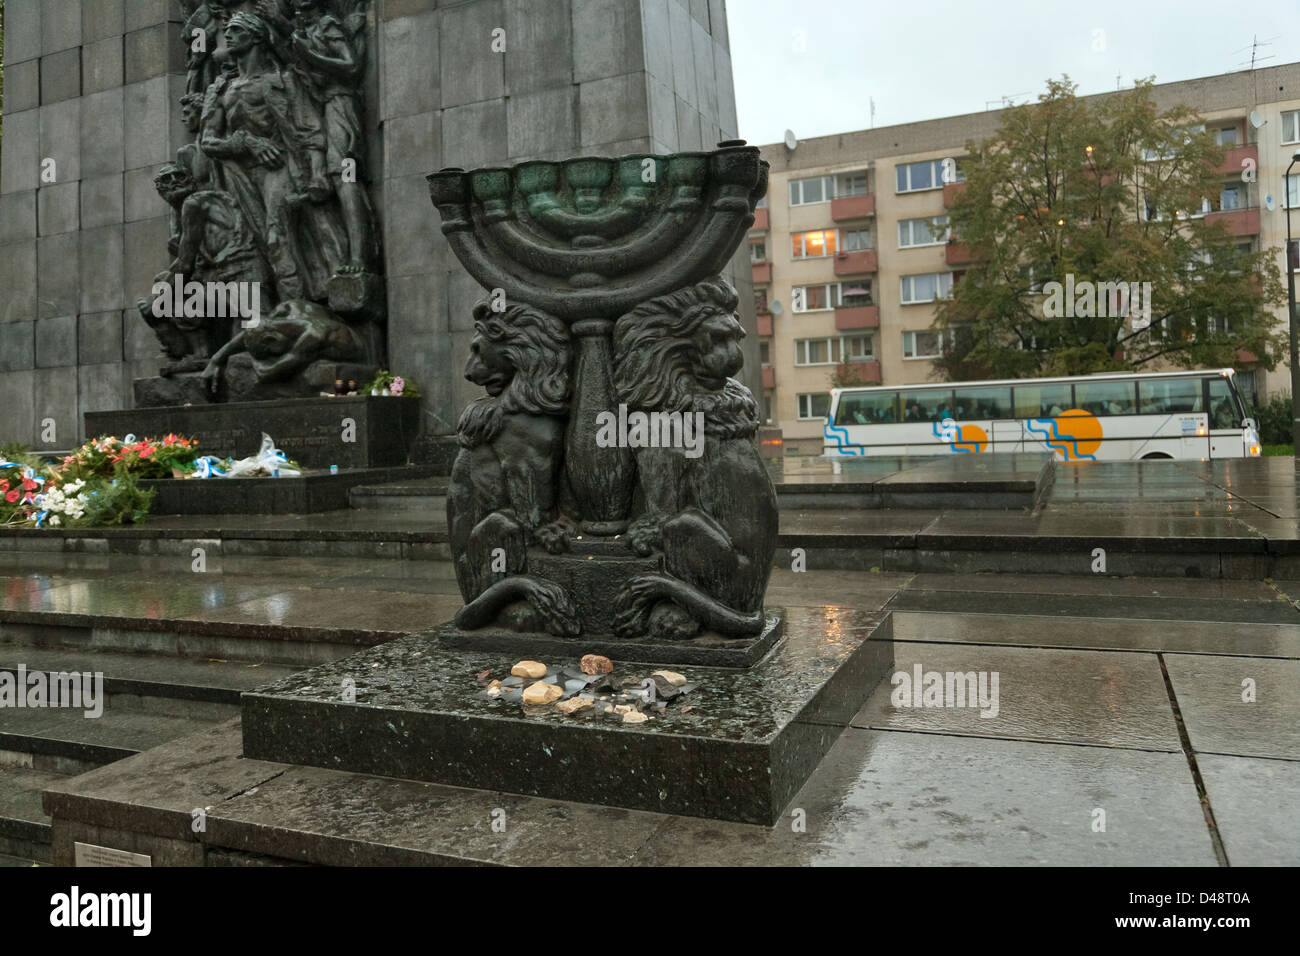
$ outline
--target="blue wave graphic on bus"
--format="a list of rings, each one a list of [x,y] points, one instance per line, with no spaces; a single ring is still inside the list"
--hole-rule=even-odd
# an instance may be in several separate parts
[[[961,440],[960,427],[951,419],[944,419],[938,422],[931,422],[932,434],[942,442],[949,444],[953,453],[976,453],[978,449],[970,447],[962,447],[969,444]]]
[[[824,437],[829,441],[834,441],[834,450],[842,454],[852,456],[860,456],[865,455],[865,450],[859,447],[850,445],[847,429],[843,426],[837,427],[832,425],[828,416],[824,429]]]
[[[1095,454],[1084,454],[1079,451],[1078,446],[1080,439],[1068,434],[1062,434],[1058,431],[1056,419],[1026,419],[1026,427],[1031,432],[1042,436],[1045,444],[1050,448],[1061,453],[1064,459],[1096,460]],[[1045,428],[1036,428],[1035,424],[1047,426]]]

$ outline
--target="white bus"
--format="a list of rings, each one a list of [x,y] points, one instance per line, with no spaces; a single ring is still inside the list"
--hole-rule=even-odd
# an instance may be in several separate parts
[[[1247,417],[1230,368],[1192,372],[1101,374],[1088,376],[833,389],[825,430],[825,455],[833,457],[1051,451],[1064,461],[1159,459],[1199,459],[1258,456],[1262,453],[1255,422]]]

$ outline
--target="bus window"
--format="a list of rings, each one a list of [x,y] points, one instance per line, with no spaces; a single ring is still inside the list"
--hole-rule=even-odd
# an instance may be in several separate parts
[[[1076,384],[1075,391],[1077,407],[1095,416],[1131,415],[1135,413],[1134,381],[1107,381]]]
[[[952,417],[952,393],[946,390],[934,389],[903,391],[899,393],[903,422],[930,422]]]
[[[1237,428],[1241,426],[1241,415],[1227,377],[1209,378],[1208,385],[1210,418],[1211,428],[1216,429]]]
[[[954,395],[954,418],[958,421],[1008,419],[1012,417],[1011,387],[955,388]]]
[[[1054,417],[1073,407],[1070,384],[1051,384],[1042,386],[1032,385],[1016,385],[1014,390],[1015,410],[1015,418],[1045,418]]]
[[[897,394],[892,392],[870,392],[868,393],[846,393],[841,395],[835,421],[835,425],[862,425],[895,423],[898,419],[897,406]]]
[[[1201,379],[1152,379],[1138,381],[1139,413],[1150,414],[1198,413],[1203,411],[1201,383]]]

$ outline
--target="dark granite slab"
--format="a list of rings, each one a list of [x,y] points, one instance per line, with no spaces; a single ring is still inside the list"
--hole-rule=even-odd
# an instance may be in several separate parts
[[[298,477],[211,479],[158,479],[140,481],[141,488],[155,492],[150,508],[150,515],[229,515],[305,514],[339,510],[349,508],[349,494],[353,488],[379,481],[416,477],[432,470],[430,466],[402,466],[389,468],[341,469],[336,475],[326,471],[304,474]]]
[[[572,657],[578,647],[582,653],[596,654],[612,658],[657,664],[741,668],[753,666],[779,641],[783,633],[784,609],[774,608],[768,610],[766,627],[760,634],[747,638],[727,638],[710,631],[684,641],[675,641],[649,636],[624,640],[611,635],[586,635],[570,638],[534,633],[522,633],[491,627],[473,631],[460,630],[448,622],[435,629],[429,634],[444,647],[465,650],[506,652],[530,659],[540,660]]]
[[[364,468],[405,465],[420,428],[419,399],[410,398],[355,396],[351,397],[291,399],[211,405],[187,405],[85,413],[85,430],[88,435],[160,437],[170,432],[198,439],[201,453],[240,459],[258,453],[263,432],[270,435],[280,450],[306,468]],[[355,429],[348,429],[346,420],[351,420]]]
[[[507,675],[520,655],[448,649],[419,634],[325,665],[243,695],[244,753],[252,758],[671,813],[770,824],[811,773],[891,664],[892,648],[884,615],[829,608],[788,609],[785,638],[765,660],[747,670],[689,666],[680,670],[695,687],[641,724],[625,724],[619,715],[593,707],[568,717],[553,706],[527,707],[486,696],[476,674]],[[614,678],[646,678],[656,665],[616,660]],[[542,661],[554,667],[575,667],[585,648],[565,659]],[[355,685],[355,702],[344,702],[342,688]]]

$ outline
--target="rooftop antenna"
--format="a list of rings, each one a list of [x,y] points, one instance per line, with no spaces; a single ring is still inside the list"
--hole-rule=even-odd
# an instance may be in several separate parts
[[[784,142],[787,149],[793,151],[798,147],[798,141],[791,129],[786,129],[784,135]]]
[[[874,117],[876,112],[876,108],[874,102],[874,98],[869,97],[870,128],[874,129]]]
[[[1252,71],[1256,69],[1258,64],[1266,60],[1276,58],[1272,55],[1261,55],[1261,49],[1270,45],[1277,36],[1260,41],[1257,35],[1252,36],[1252,43],[1233,52],[1234,55],[1250,50],[1250,56],[1248,61],[1244,61],[1240,64]]]
[[[1122,74],[1117,72],[1116,79],[1116,89],[1119,90],[1121,89],[1121,82]]]
[[[992,103],[1000,103],[1000,108],[1006,108],[1014,105],[1015,98],[1032,95],[1032,91],[1025,91],[1021,93],[1001,96],[998,100],[991,100],[985,101],[986,105],[986,110],[990,109]]]

